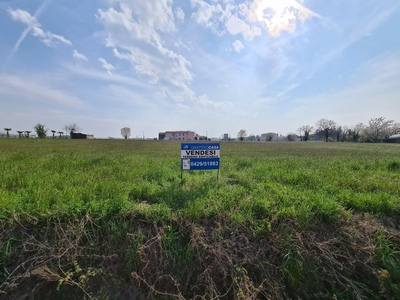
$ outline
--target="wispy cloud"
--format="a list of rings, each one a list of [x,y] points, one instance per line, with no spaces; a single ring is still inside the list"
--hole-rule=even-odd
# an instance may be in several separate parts
[[[99,80],[107,82],[113,82],[130,86],[134,86],[146,89],[152,88],[150,85],[142,82],[133,78],[117,74],[111,74],[96,70],[92,69],[84,68],[70,64],[62,64],[65,68],[74,74],[84,77],[92,79]]]
[[[87,61],[88,60],[86,56],[85,55],[80,53],[76,50],[73,50],[72,52],[73,58],[74,58]]]
[[[188,87],[188,83],[193,79],[193,74],[189,71],[190,63],[184,56],[177,53],[167,47],[164,36],[169,34],[175,29],[174,20],[174,16],[172,10],[172,2],[168,0],[161,0],[157,3],[145,4],[141,2],[127,10],[129,5],[127,0],[119,0],[115,2],[117,7],[112,7],[105,11],[99,10],[98,20],[104,27],[108,35],[106,40],[107,46],[111,48],[114,54],[118,59],[128,61],[132,67],[138,78],[150,84],[162,86],[165,90],[167,95],[176,101],[183,101],[195,99],[195,93]],[[160,37],[163,33],[164,38]]]
[[[185,14],[183,10],[179,7],[178,6],[175,10],[175,16],[178,20],[183,21],[185,18]]]
[[[18,21],[23,23],[28,26],[22,33],[12,50],[6,61],[6,66],[9,61],[15,54],[18,51],[19,47],[26,37],[28,33],[32,32],[33,36],[39,37],[44,44],[50,47],[54,47],[60,42],[65,44],[72,45],[72,42],[60,35],[55,34],[48,31],[46,32],[41,28],[41,24],[38,22],[37,18],[46,8],[49,4],[51,0],[45,0],[42,4],[36,11],[33,16],[28,12],[24,10],[18,9],[13,9],[9,8],[8,12],[14,21]]]
[[[62,90],[51,87],[47,83],[42,80],[38,81],[33,80],[31,76],[26,77],[22,77],[5,75],[0,75],[0,94],[4,95],[15,96],[22,99],[32,101],[49,103],[53,104],[57,104],[68,107],[80,107],[84,104],[80,99],[74,96],[69,95],[69,93]]]
[[[244,49],[244,46],[240,40],[237,40],[232,44],[235,51],[238,52],[239,52]]]
[[[115,70],[115,67],[111,64],[107,62],[104,58],[100,58],[98,59],[102,64],[102,68],[106,70],[108,74],[112,75],[111,70]]]

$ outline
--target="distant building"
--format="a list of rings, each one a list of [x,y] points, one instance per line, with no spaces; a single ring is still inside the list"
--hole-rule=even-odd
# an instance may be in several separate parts
[[[208,139],[204,136],[200,136],[193,131],[167,131],[165,132],[160,132],[159,135],[159,140],[205,140]]]
[[[81,133],[73,133],[73,131],[70,135],[72,140],[73,139],[94,139],[94,135],[85,134]]]
[[[397,135],[393,135],[388,138],[387,142],[392,143],[400,143],[400,134],[395,134]]]
[[[223,138],[222,139],[226,141],[229,140],[229,134],[228,133],[224,133],[223,136]]]

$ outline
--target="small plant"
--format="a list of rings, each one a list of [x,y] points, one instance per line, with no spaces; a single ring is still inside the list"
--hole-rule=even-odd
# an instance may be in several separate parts
[[[102,268],[97,268],[89,267],[83,270],[75,259],[73,262],[74,269],[71,269],[65,272],[63,278],[59,279],[57,287],[57,291],[59,291],[63,284],[74,285],[82,287],[86,286],[89,280],[94,277],[98,275],[104,274],[104,272]]]

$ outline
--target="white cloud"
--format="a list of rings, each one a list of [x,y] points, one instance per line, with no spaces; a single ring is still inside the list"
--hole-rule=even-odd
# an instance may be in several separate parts
[[[5,75],[0,75],[0,94],[12,96],[26,100],[34,101],[39,102],[45,102],[53,104],[60,104],[64,106],[73,107],[79,107],[83,104],[81,100],[74,96],[70,96],[67,92],[48,86],[47,82],[41,81],[35,81],[30,78]]]
[[[17,9],[16,10],[8,9],[8,11],[14,21],[19,21],[27,25],[31,25],[35,26],[39,25],[39,24],[35,17],[31,16],[32,15],[28,12],[23,10]]]
[[[223,10],[220,4],[215,5],[211,5],[206,2],[202,0],[191,0],[191,3],[192,7],[196,7],[197,11],[192,14],[192,18],[194,18],[197,22],[197,23],[206,25],[207,27],[211,27],[213,23],[209,20],[216,14],[220,14],[224,11]]]
[[[107,62],[104,58],[100,58],[98,59],[102,64],[102,68],[104,68],[107,72],[108,74],[112,75],[111,70],[115,70],[115,67],[111,64]]]
[[[73,50],[72,52],[73,58],[79,59],[87,61],[88,60],[86,56],[85,55],[80,53],[76,50]]]
[[[126,0],[114,0],[118,5],[121,9],[124,15],[127,16],[129,21],[136,19],[138,23],[142,24],[146,27],[152,28],[155,30],[159,30],[164,32],[168,32],[174,30],[174,17],[172,9],[172,0],[156,0],[148,1]]]
[[[175,10],[175,16],[178,20],[183,21],[185,17],[185,14],[183,10],[179,7],[178,6]]]
[[[241,6],[241,12],[248,12],[248,19],[253,22],[259,22],[263,24],[271,36],[276,37],[280,35],[282,31],[294,32],[296,28],[298,20],[302,22],[308,18],[313,17],[321,18],[319,15],[313,12],[295,0],[254,0],[250,7]]]
[[[230,34],[234,35],[238,34],[242,34],[244,38],[251,40],[252,39],[256,36],[260,36],[261,34],[261,29],[257,27],[253,26],[251,27],[246,23],[235,15],[233,15],[227,20],[225,24],[227,29]]]
[[[31,30],[33,36],[41,38],[41,40],[45,45],[50,47],[54,47],[60,42],[65,44],[72,45],[71,41],[60,35],[54,34],[48,31],[44,32],[40,24],[35,16],[30,15],[30,13],[26,11],[18,9],[14,10],[8,8],[8,11],[14,21],[18,21],[23,23],[29,26],[26,28],[15,46],[12,54],[18,50],[19,45]]]
[[[176,101],[181,101],[193,99],[194,92],[187,87],[187,83],[192,80],[192,74],[188,69],[191,63],[184,57],[167,48],[161,34],[168,35],[174,28],[174,19],[171,6],[173,1],[165,0],[161,0],[150,2],[130,3],[124,0],[117,0],[113,2],[117,5],[106,10],[99,10],[98,20],[104,27],[107,33],[106,46],[112,48],[115,56],[120,59],[129,61],[133,69],[139,78],[151,84],[156,84],[166,88],[170,97]]]
[[[232,44],[235,51],[238,52],[239,52],[244,49],[244,46],[240,40],[237,40]]]
[[[208,99],[207,95],[202,95],[197,98],[197,103],[198,103],[200,108],[214,109],[217,110],[223,111],[225,112],[231,109],[232,109],[233,106],[231,102],[227,101],[221,102],[215,102]]]
[[[116,74],[109,74],[104,72],[91,69],[83,68],[75,65],[67,64],[62,65],[68,70],[80,76],[92,79],[99,80],[107,82],[114,82],[125,85],[130,86],[134,86],[147,89],[151,87],[147,84],[133,78]]]
[[[261,24],[268,31],[270,35],[276,37],[280,35],[282,31],[295,32],[298,21],[303,22],[308,18],[313,17],[321,18],[318,14],[314,13],[299,2],[295,0],[258,0],[248,1],[235,5],[234,2],[224,1],[225,7],[224,9],[218,1],[213,1],[217,4],[210,4],[202,0],[191,0],[192,7],[197,9],[191,16],[199,23],[214,29],[218,34],[222,33],[216,30],[221,24],[225,24],[227,30],[231,35],[242,34],[246,39],[251,39],[262,34],[261,30],[256,24]]]

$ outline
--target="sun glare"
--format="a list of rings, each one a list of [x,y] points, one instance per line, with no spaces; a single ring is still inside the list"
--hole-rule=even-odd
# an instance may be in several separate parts
[[[257,21],[263,23],[268,30],[271,35],[276,37],[280,35],[281,31],[286,31],[293,32],[296,28],[296,22],[298,19],[303,21],[305,19],[310,16],[311,12],[302,5],[303,1],[289,0],[256,0],[253,7],[254,11],[253,11]]]

